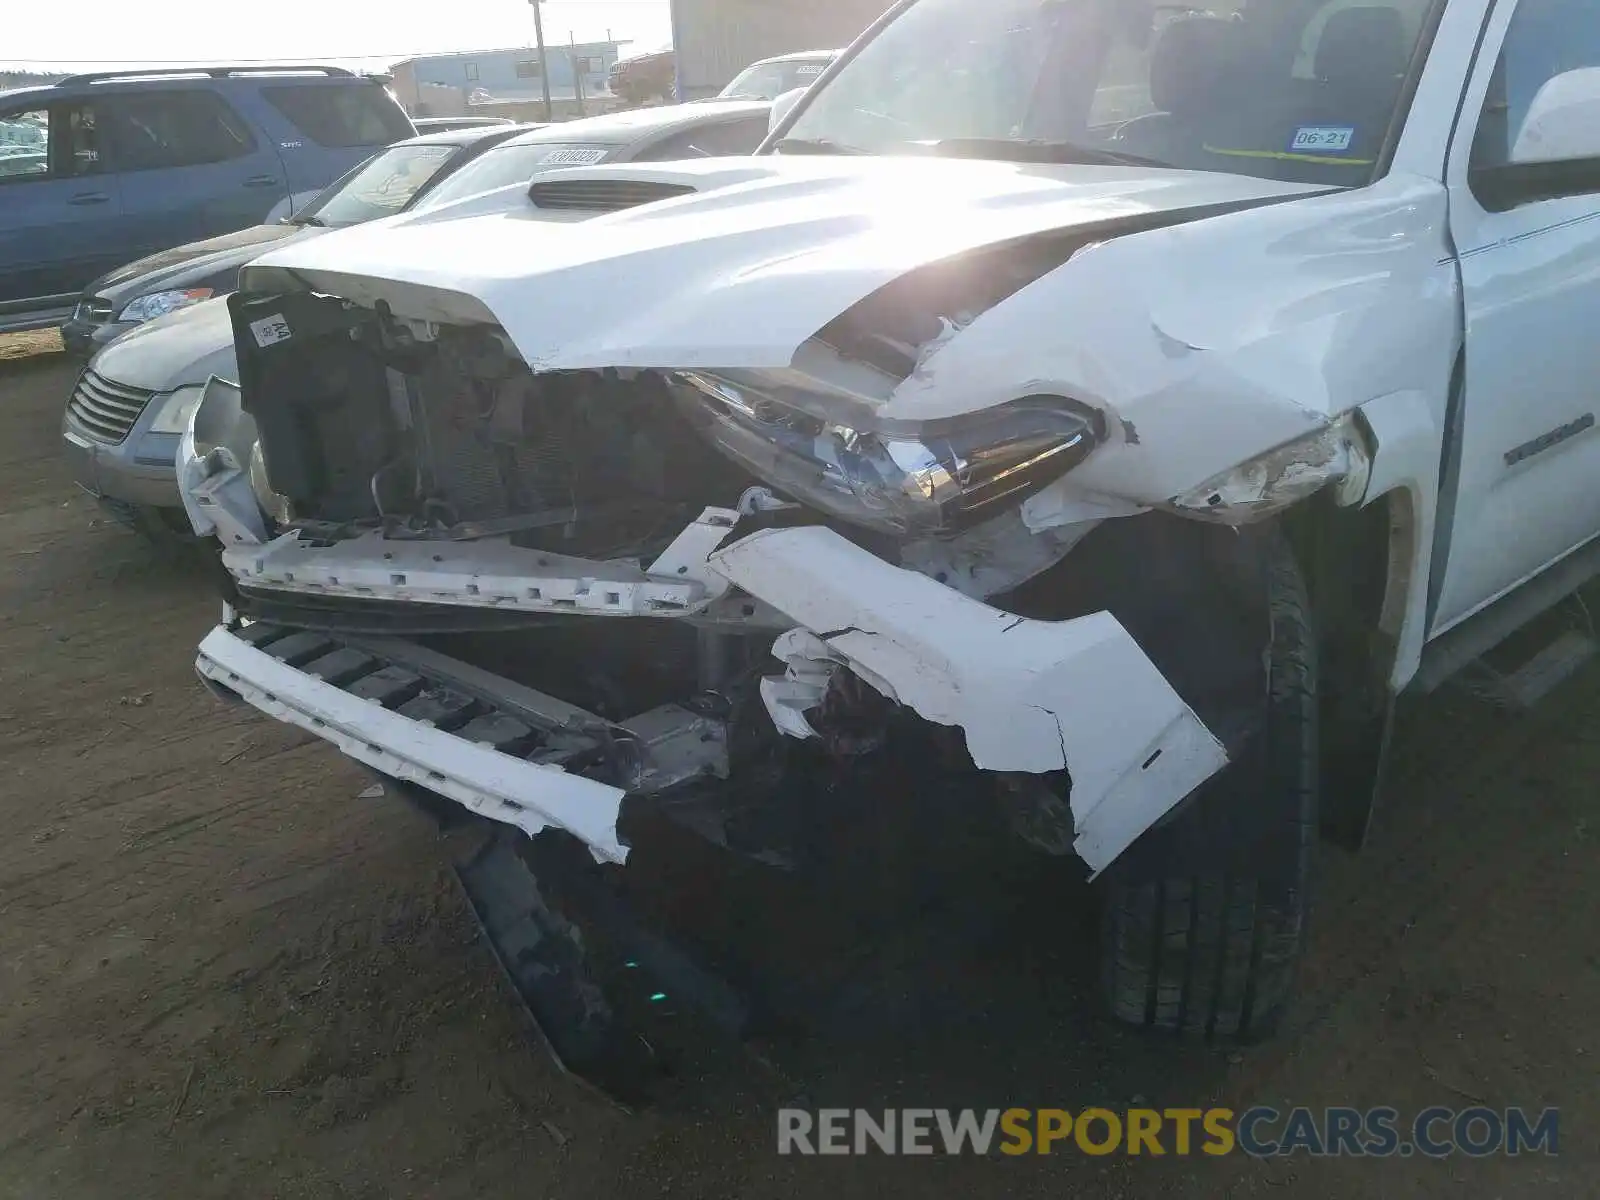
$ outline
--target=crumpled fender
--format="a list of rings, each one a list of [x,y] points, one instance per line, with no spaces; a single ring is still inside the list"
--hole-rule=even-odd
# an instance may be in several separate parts
[[[805,736],[804,710],[815,703],[815,689],[831,664],[847,668],[883,694],[934,723],[962,728],[973,763],[983,770],[1041,774],[1064,770],[1070,774],[1076,851],[1097,872],[1227,761],[1227,753],[1115,618],[1104,612],[1057,623],[1013,617],[920,575],[885,563],[822,526],[758,532],[711,554],[711,565],[740,587],[784,612],[804,629],[781,639],[775,652],[789,661],[789,678],[764,693],[778,727],[792,736]]]
[[[209,380],[182,436],[175,460],[179,493],[188,519],[199,537],[215,535],[225,547],[260,545],[268,539],[264,518],[249,481],[249,457],[255,441],[255,422],[242,410],[238,386],[213,375]]]

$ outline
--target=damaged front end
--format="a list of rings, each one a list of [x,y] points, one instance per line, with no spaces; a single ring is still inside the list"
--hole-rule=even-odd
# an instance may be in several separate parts
[[[462,879],[505,969],[562,1062],[627,1099],[644,1066],[633,1029],[665,997],[688,1001],[726,1030],[746,1029],[756,973],[697,928],[693,956],[662,936],[671,914],[650,913],[648,881],[683,872],[685,834],[718,860],[800,875],[836,858],[829,840],[865,812],[895,813],[895,839],[915,838],[945,795],[1039,850],[1076,856],[1098,875],[1250,745],[1261,719],[1260,655],[1266,637],[1246,534],[1135,505],[1063,503],[1059,483],[1106,442],[1126,436],[1094,408],[1042,391],[961,418],[886,420],[884,401],[930,351],[902,332],[875,348],[822,330],[784,370],[535,370],[493,321],[435,321],[308,291],[244,292],[232,298],[242,384],[210,383],[179,454],[184,500],[197,531],[216,534],[229,580],[228,617],[201,645],[197,669],[212,688],[319,736],[391,781],[511,829],[462,869]]]
[[[964,419],[901,424],[873,420],[871,381],[841,374],[834,396],[796,385],[803,372],[531,371],[498,327],[430,324],[304,292],[235,298],[243,388],[213,384],[185,447],[185,495],[198,529],[220,533],[240,617],[305,633],[405,640],[522,688],[549,692],[581,763],[531,749],[521,756],[630,794],[671,789],[694,777],[729,778],[730,712],[758,704],[764,733],[854,746],[855,739],[828,729],[900,709],[961,734],[974,767],[993,773],[1069,774],[1077,847],[1092,869],[1101,870],[1145,828],[1227,761],[1223,748],[1111,613],[1034,620],[988,601],[1049,573],[1093,527],[1092,521],[1035,532],[1023,527],[1021,505],[1086,458],[1104,435],[1095,413],[1064,399],[1038,395]],[[426,706],[410,695],[384,708],[444,731],[475,730],[471,705]],[[607,822],[548,815],[612,862],[627,857]]]

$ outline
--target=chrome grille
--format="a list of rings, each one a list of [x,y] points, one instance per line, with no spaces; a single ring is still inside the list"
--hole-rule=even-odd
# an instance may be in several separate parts
[[[606,211],[617,211],[691,193],[697,189],[686,185],[626,179],[573,179],[536,182],[530,187],[529,196],[536,206],[547,209]]]
[[[115,382],[86,369],[77,382],[68,405],[68,419],[79,431],[96,440],[110,444],[120,443],[125,439],[154,393]]]

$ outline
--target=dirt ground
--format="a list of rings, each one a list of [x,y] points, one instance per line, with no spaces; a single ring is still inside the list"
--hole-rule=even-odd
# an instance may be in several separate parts
[[[1507,716],[1454,692],[1408,711],[1399,740],[1399,768],[1370,848],[1357,859],[1329,850],[1301,998],[1280,1038],[1236,1053],[1123,1035],[1094,1014],[1087,924],[1076,909],[1042,903],[991,928],[950,932],[936,986],[902,997],[891,1019],[862,1031],[715,1062],[663,1107],[628,1116],[576,1089],[530,1041],[449,874],[449,843],[396,801],[363,797],[371,781],[322,743],[209,697],[192,675],[193,648],[218,611],[198,570],[156,555],[75,490],[57,453],[59,412],[74,372],[45,341],[44,352],[0,362],[0,795],[8,822],[0,859],[0,1196],[71,1200],[189,1197],[867,1197],[1600,1196],[1600,902],[1600,669],[1578,676],[1531,715]],[[774,1108],[795,1098],[816,1106],[1358,1105],[1561,1106],[1561,1157],[1389,1161],[1087,1158],[1073,1151],[1042,1159],[791,1159],[774,1153]]]

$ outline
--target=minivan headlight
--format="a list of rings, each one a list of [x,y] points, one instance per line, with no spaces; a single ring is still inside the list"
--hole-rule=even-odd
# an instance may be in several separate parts
[[[204,393],[204,385],[194,385],[179,388],[157,400],[159,406],[151,422],[150,431],[155,433],[172,434],[181,434],[188,428],[189,422]]]
[[[777,399],[773,394],[711,373],[681,373],[675,377],[679,403],[686,416],[718,449],[765,482],[798,501],[850,523],[901,536],[956,533],[1019,503],[1081,462],[1096,445],[1094,415],[1061,397],[1031,397],[963,417],[923,423],[904,431],[887,426],[867,430],[832,421]]]
[[[193,288],[180,290],[170,290],[152,293],[135,298],[124,307],[118,319],[123,322],[134,323],[143,323],[204,301],[213,295],[213,288]]]

